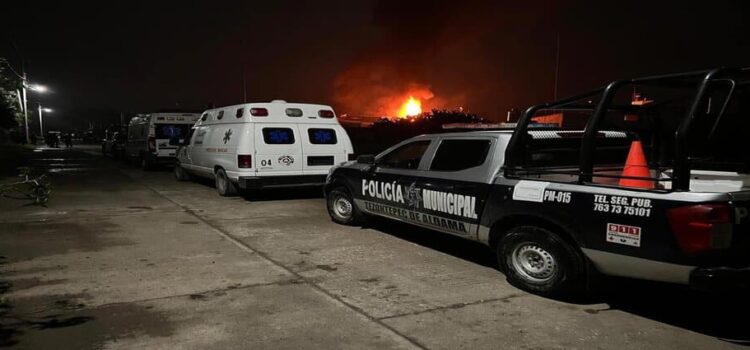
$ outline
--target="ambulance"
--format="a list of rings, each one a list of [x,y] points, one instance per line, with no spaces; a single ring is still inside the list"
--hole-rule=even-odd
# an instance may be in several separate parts
[[[198,113],[154,113],[150,114],[139,114],[132,118],[128,124],[127,139],[125,149],[126,160],[140,165],[142,169],[149,170],[158,165],[172,165],[174,161],[177,148],[175,140],[184,139],[200,116]]]
[[[273,188],[322,186],[331,167],[351,159],[354,152],[351,142],[345,130],[339,123],[331,106],[317,104],[291,103],[280,100],[275,100],[269,103],[249,103],[216,108],[205,111],[179,147],[174,174],[177,180],[184,181],[194,176],[215,179],[217,192],[222,196],[231,196],[239,192]]]

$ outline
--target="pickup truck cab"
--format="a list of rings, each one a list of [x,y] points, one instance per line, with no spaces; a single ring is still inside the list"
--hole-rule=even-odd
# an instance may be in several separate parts
[[[421,135],[399,143],[376,156],[365,156],[331,170],[325,189],[328,211],[333,221],[343,224],[360,224],[369,216],[380,216],[485,243],[495,251],[499,266],[511,283],[523,289],[545,295],[563,294],[580,291],[593,273],[683,284],[704,290],[747,287],[750,280],[750,228],[748,217],[750,202],[750,158],[730,140],[741,140],[743,130],[747,130],[750,92],[746,87],[747,69],[727,69],[616,81],[604,88],[561,101],[529,107],[513,129]],[[634,86],[650,97],[639,101],[631,94]],[[536,121],[558,124],[553,128],[533,128]]]

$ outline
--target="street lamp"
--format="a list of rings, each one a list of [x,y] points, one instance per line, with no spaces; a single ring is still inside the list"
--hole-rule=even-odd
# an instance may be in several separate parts
[[[26,79],[26,75],[24,71],[22,79],[22,86],[23,88],[22,93],[23,105],[25,124],[27,143],[30,143],[29,137],[28,118],[28,110],[27,103],[28,105],[27,92],[27,88],[32,91],[40,93],[44,93],[48,91],[47,87],[43,85],[35,84],[28,84]],[[42,108],[40,104],[39,106],[40,130],[41,133],[40,136],[43,137],[43,131],[41,123],[42,119]]]
[[[53,112],[53,110],[49,108],[43,108],[41,104],[38,104],[38,108],[40,127],[40,136],[43,137],[44,137],[43,126],[43,112],[45,113],[49,113]]]
[[[29,84],[28,87],[31,90],[40,93],[45,93],[49,90],[48,89],[46,86],[37,84]]]

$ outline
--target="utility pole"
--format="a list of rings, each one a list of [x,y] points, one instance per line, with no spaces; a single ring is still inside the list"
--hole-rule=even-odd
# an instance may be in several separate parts
[[[555,71],[554,92],[554,96],[553,100],[557,101],[558,97],[558,92],[559,72],[560,50],[560,34],[558,31],[557,36],[556,52]]]
[[[43,130],[43,124],[42,120],[43,120],[42,112],[42,107],[40,103],[38,103],[38,108],[39,120],[40,126],[39,124],[40,130],[40,135],[44,135]]]
[[[27,81],[25,69],[22,62],[22,91],[23,109],[25,128],[26,143],[30,145],[30,139],[28,119],[27,86]]]
[[[245,69],[245,65],[243,61],[241,70],[242,76],[243,95],[243,103],[245,103],[247,102],[246,95],[246,86]]]

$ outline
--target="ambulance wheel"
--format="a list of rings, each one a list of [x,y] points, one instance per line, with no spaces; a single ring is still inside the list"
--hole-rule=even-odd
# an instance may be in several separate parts
[[[327,196],[327,210],[329,215],[334,222],[341,224],[354,226],[364,224],[364,216],[354,202],[348,190],[343,187],[339,187],[330,191]]]
[[[497,258],[500,267],[511,284],[521,289],[534,293],[547,296],[576,296],[585,289],[585,262],[577,250],[555,233],[543,228],[534,226],[519,226],[509,230],[496,247]]]
[[[176,163],[173,171],[175,178],[178,181],[188,181],[191,179],[189,174],[185,171],[183,167],[181,167],[180,163]]]
[[[226,197],[233,196],[237,194],[237,188],[235,184],[231,182],[226,173],[225,170],[220,168],[216,172],[215,176],[216,184],[216,188],[219,195]]]

